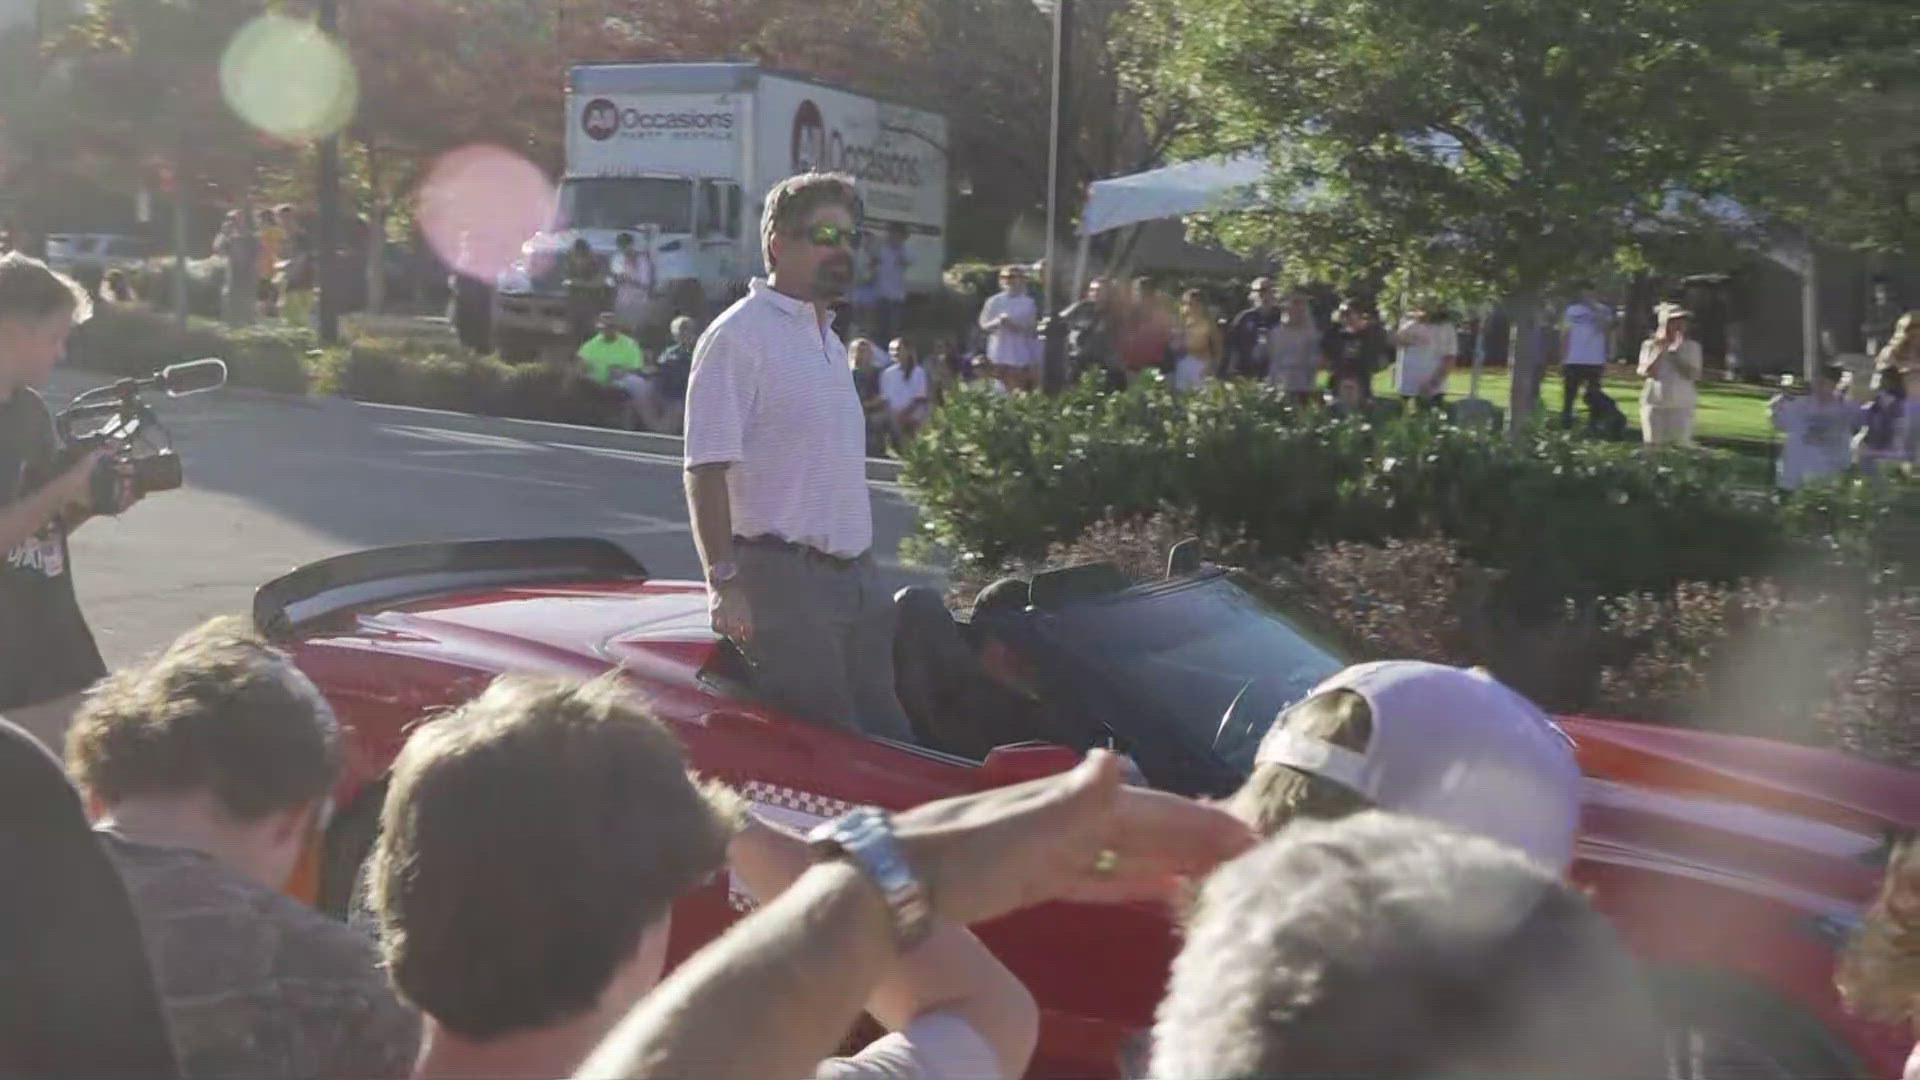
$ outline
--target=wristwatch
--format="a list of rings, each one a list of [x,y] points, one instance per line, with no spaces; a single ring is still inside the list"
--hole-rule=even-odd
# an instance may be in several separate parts
[[[806,840],[817,861],[842,860],[852,865],[879,889],[891,913],[897,947],[904,953],[923,942],[931,931],[931,910],[926,890],[906,860],[893,831],[890,816],[883,811],[871,807],[857,809],[814,828]]]
[[[732,582],[738,577],[739,571],[737,563],[733,561],[716,562],[710,567],[707,573],[707,582],[710,588],[718,588]]]

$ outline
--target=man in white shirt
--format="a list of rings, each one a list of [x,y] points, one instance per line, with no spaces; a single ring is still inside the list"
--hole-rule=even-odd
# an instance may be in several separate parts
[[[1458,336],[1451,322],[1423,305],[1404,318],[1395,339],[1400,354],[1395,378],[1396,390],[1412,405],[1428,409],[1444,404],[1447,381],[1458,355]]]
[[[905,247],[909,231],[903,223],[893,222],[887,226],[885,239],[872,254],[872,270],[875,294],[875,338],[879,341],[890,341],[899,329],[900,320],[907,296],[907,272],[912,263]]]
[[[1583,283],[1579,289],[1579,297],[1565,309],[1563,317],[1563,394],[1562,425],[1570,427],[1576,402],[1584,399],[1588,387],[1598,390],[1610,352],[1610,336],[1614,321],[1613,310],[1601,302],[1591,283]]]
[[[1025,270],[1017,266],[1007,266],[1000,273],[1001,292],[989,298],[983,306],[977,324],[989,334],[987,355],[1000,374],[1016,389],[1030,389],[1039,356],[1037,304],[1027,290]]]
[[[879,391],[886,404],[891,437],[899,444],[911,439],[931,413],[929,373],[919,362],[912,344],[904,339],[895,339],[890,350],[895,362],[881,371],[879,377]]]
[[[854,180],[843,175],[809,173],[784,180],[768,194],[761,226],[769,277],[752,282],[749,293],[715,320],[697,346],[686,398],[686,488],[695,540],[707,573],[714,630],[737,644],[752,662],[757,690],[796,717],[900,740],[911,740],[911,726],[895,695],[892,661],[893,605],[872,557],[872,517],[865,472],[866,420],[844,346],[831,329],[832,308],[851,288],[855,265],[852,244],[863,206]]]

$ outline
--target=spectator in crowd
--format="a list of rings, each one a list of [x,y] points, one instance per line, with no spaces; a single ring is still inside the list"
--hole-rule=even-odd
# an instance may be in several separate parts
[[[987,299],[978,317],[978,326],[988,334],[987,354],[1004,379],[1015,389],[1032,389],[1039,357],[1038,314],[1036,302],[1027,289],[1026,274],[1021,267],[1009,265],[1000,272],[1001,292]]]
[[[1268,383],[1287,394],[1297,405],[1307,405],[1316,400],[1315,386],[1322,356],[1321,345],[1322,335],[1312,317],[1310,295],[1304,288],[1296,287],[1289,292],[1279,318],[1265,333],[1265,366]]]
[[[1512,845],[1556,873],[1569,867],[1580,819],[1581,776],[1570,739],[1534,704],[1483,672],[1407,660],[1355,665],[1323,683],[1273,723],[1253,755],[1253,769],[1228,806],[1261,835],[1271,835],[1296,818],[1339,818],[1372,807],[1422,818]]]
[[[1920,1024],[1920,841],[1910,840],[1893,850],[1877,897],[1840,957],[1836,981],[1849,1010],[1868,1018],[1894,1024]],[[1904,1080],[1920,1080],[1920,1045],[1916,1045],[1904,1069]]]
[[[259,289],[258,295],[263,315],[276,318],[279,313],[280,290],[277,279],[280,262],[286,257],[287,234],[272,207],[259,210],[257,234],[257,250]]]
[[[1173,389],[1183,392],[1197,390],[1209,380],[1218,377],[1222,360],[1223,343],[1218,319],[1206,298],[1197,290],[1188,290],[1181,299],[1181,354],[1175,365]]]
[[[1366,395],[1362,381],[1358,376],[1349,373],[1331,375],[1332,389],[1327,395],[1327,404],[1330,415],[1339,418],[1365,415],[1369,412],[1370,400]]]
[[[931,414],[931,389],[928,370],[919,363],[916,351],[908,340],[902,338],[893,340],[890,351],[894,362],[879,373],[878,391],[885,404],[890,437],[897,446],[910,441]]]
[[[659,977],[666,950],[672,903],[719,872],[740,812],[730,793],[694,783],[671,733],[632,704],[624,689],[607,679],[583,687],[507,678],[455,711],[415,730],[394,765],[369,874],[371,902],[393,983],[426,1018],[418,1077],[567,1076],[608,1029]]]
[[[1169,794],[1122,786],[1120,758],[1097,749],[1071,773],[922,806],[896,815],[859,809],[816,832],[818,848],[832,853],[726,935],[682,965],[641,1002],[588,1059],[578,1075],[598,1077],[698,1076],[711,1080],[753,1080],[784,1075],[840,1078],[884,1076],[1014,1077],[1022,1074],[1030,1045],[1005,992],[987,1020],[982,993],[930,993],[938,981],[969,987],[999,984],[986,955],[954,931],[1046,899],[1166,901],[1189,880],[1244,850],[1250,841],[1244,826],[1216,808]],[[907,1027],[852,1061],[824,1061],[866,1004],[870,1010],[891,976],[920,989],[895,999],[923,1006]],[[944,997],[968,1003],[967,1012],[935,1004]],[[945,956],[919,962],[937,946]],[[891,1011],[901,1018],[914,1011],[911,1005]]]
[[[583,237],[576,239],[565,258],[562,269],[564,286],[567,298],[568,322],[571,340],[577,344],[593,335],[598,317],[605,308],[607,300],[607,270],[601,259],[592,250],[587,240]]]
[[[1610,923],[1550,870],[1503,845],[1408,818],[1371,811],[1339,822],[1300,824],[1214,873],[1201,891],[1154,1025],[1151,1076],[1168,1080],[1214,1080],[1221,1077],[1524,1077],[1530,1080],[1636,1080],[1667,1075],[1662,1032],[1641,972]]]
[[[507,678],[454,714],[431,723],[414,736],[396,763],[372,870],[374,902],[394,980],[429,1017],[420,1077],[570,1075],[611,1026],[650,991],[662,973],[674,902],[726,869],[751,895],[771,901],[814,862],[804,840],[745,813],[730,792],[693,782],[671,733],[636,707],[616,680],[578,686]],[[896,1032],[847,1065],[855,1075],[904,1075],[885,1070],[901,1063],[981,1064],[984,1075],[1018,1075],[1034,1045],[1038,1017],[1030,994],[968,933],[957,925],[933,925],[924,943],[884,967],[867,992],[866,1009]],[[501,874],[518,875],[530,866],[541,868],[538,889],[501,888]]]
[[[137,299],[130,277],[124,269],[114,268],[105,273],[105,298],[114,304],[131,304]]]
[[[1459,356],[1458,335],[1450,317],[1430,303],[1418,304],[1403,320],[1394,339],[1399,351],[1395,380],[1396,390],[1410,406],[1428,409],[1444,407],[1448,379]]]
[[[906,224],[892,221],[887,225],[883,241],[875,246],[871,254],[874,301],[874,325],[877,340],[892,341],[900,328],[908,293],[907,277],[912,261],[906,249],[909,234]]]
[[[140,931],[123,882],[91,830],[80,799],[53,754],[30,733],[0,717],[0,863],[9,875],[0,893],[0,1061],[0,1077],[75,1080],[108,1077],[171,1080],[181,1074]]]
[[[71,328],[90,314],[90,306],[80,288],[38,261],[16,253],[0,257],[0,554],[0,711],[57,751],[81,691],[107,671],[74,593],[68,534],[94,514],[93,479],[109,452],[97,449],[63,466],[62,447],[51,413],[35,388],[45,383],[62,357]],[[136,494],[124,479],[118,493],[122,507]]]
[[[973,357],[970,366],[970,382],[984,391],[995,396],[1006,396],[1011,393],[1008,383],[997,366],[993,364],[990,358],[984,354]]]
[[[911,738],[910,724],[895,695],[892,656],[894,607],[872,557],[873,525],[865,462],[865,418],[850,375],[825,379],[813,373],[845,370],[849,360],[829,329],[832,305],[850,289],[855,264],[851,244],[863,207],[855,181],[840,174],[807,173],[784,180],[767,195],[761,226],[769,275],[710,326],[696,350],[686,405],[687,495],[695,539],[706,572],[715,631],[737,643],[754,665],[758,692],[794,716],[904,741]]]
[[[1869,475],[1877,475],[1908,460],[1910,431],[1905,380],[1897,368],[1881,368],[1875,372],[1873,400],[1858,409],[1858,429],[1853,442],[1854,463]]]
[[[635,339],[622,331],[613,312],[602,312],[596,319],[596,333],[580,345],[575,355],[588,377],[603,385],[617,386],[622,384],[622,380],[641,376],[646,368],[644,352]]]
[[[1862,330],[1866,353],[1877,356],[1893,338],[1896,325],[1905,313],[1902,303],[1893,295],[1891,283],[1886,276],[1877,274],[1871,280],[1870,297]]]
[[[642,424],[650,431],[674,435],[680,434],[684,415],[684,404],[693,355],[698,336],[698,325],[691,316],[682,315],[674,318],[669,327],[673,342],[661,353],[656,367],[643,381],[642,391],[636,402]]]
[[[1876,367],[1899,369],[1904,376],[1911,377],[1920,373],[1920,312],[1908,312],[1898,318],[1885,345],[1879,350],[1876,360]]]
[[[1851,462],[1851,437],[1859,415],[1858,407],[1840,397],[1838,389],[1842,372],[1837,366],[1822,365],[1807,394],[1778,394],[1769,404],[1772,426],[1783,434],[1784,441],[1776,468],[1777,485],[1781,491],[1793,491],[1805,484],[1844,473]]]
[[[1696,385],[1703,372],[1703,356],[1700,344],[1689,337],[1691,313],[1676,303],[1660,303],[1655,312],[1656,331],[1641,347],[1637,371],[1645,380],[1641,401],[1641,415],[1644,441],[1650,446],[1692,446],[1697,393]]]
[[[1336,311],[1334,327],[1325,335],[1322,347],[1327,360],[1331,383],[1337,397],[1339,384],[1346,379],[1356,384],[1361,402],[1371,402],[1373,395],[1372,383],[1374,375],[1391,360],[1393,346],[1386,333],[1366,306],[1354,300],[1347,300]]]
[[[1571,427],[1576,403],[1582,399],[1588,387],[1600,387],[1607,362],[1611,355],[1611,338],[1615,317],[1613,309],[1602,302],[1592,283],[1581,283],[1575,300],[1567,306],[1562,317],[1562,356],[1563,394],[1561,421],[1563,427]]]
[[[609,271],[613,286],[612,313],[621,329],[628,333],[637,334],[645,322],[648,302],[652,295],[655,284],[654,266],[650,252],[642,252],[637,248],[634,234],[622,231],[616,238],[615,251],[610,262]]]
[[[1088,283],[1084,298],[1071,305],[1061,316],[1068,327],[1067,353],[1073,378],[1078,379],[1090,371],[1099,372],[1109,390],[1124,389],[1125,377],[1118,365],[1115,352],[1116,314],[1105,280],[1096,278]]]
[[[1122,321],[1119,347],[1121,364],[1130,382],[1149,371],[1165,369],[1172,358],[1176,333],[1173,312],[1150,278],[1142,276],[1134,279]]]
[[[877,457],[883,455],[890,429],[887,402],[881,392],[881,370],[877,361],[879,350],[868,338],[855,338],[848,346],[849,363],[856,394],[860,401],[865,418],[865,443],[867,456]]]
[[[127,883],[187,1075],[311,1079],[400,1076],[411,1067],[419,1047],[419,1020],[395,999],[364,936],[280,893],[304,850],[323,833],[325,804],[340,762],[339,732],[330,708],[309,679],[237,620],[219,619],[187,633],[149,662],[112,674],[90,693],[68,736],[67,761],[74,778],[100,813],[100,839]]]
[[[1267,334],[1279,322],[1283,314],[1271,278],[1256,278],[1250,288],[1250,306],[1235,316],[1227,331],[1225,345],[1225,361],[1221,377],[1262,379],[1268,374]]]

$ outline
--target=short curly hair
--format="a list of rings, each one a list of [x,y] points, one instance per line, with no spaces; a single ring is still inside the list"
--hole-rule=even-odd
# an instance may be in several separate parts
[[[209,791],[236,820],[255,821],[270,813],[298,807],[327,793],[340,768],[339,728],[327,701],[287,655],[271,646],[240,619],[223,616],[188,632],[147,662],[110,674],[88,693],[67,735],[66,753],[69,770],[83,788],[109,806],[136,797]]]
[[[461,1037],[480,1042],[569,1020],[594,1008],[648,929],[664,917],[675,901],[719,871],[742,816],[736,796],[691,778],[676,738],[640,706],[615,674],[583,684],[510,676],[499,679],[477,698],[416,730],[393,767],[370,873],[371,897],[391,978],[406,1000]]]
[[[773,240],[777,235],[794,233],[803,228],[809,216],[823,206],[838,206],[848,210],[857,228],[864,217],[864,203],[855,177],[842,173],[808,172],[789,177],[775,185],[766,197],[762,219],[762,236],[763,252],[768,268],[773,269]]]

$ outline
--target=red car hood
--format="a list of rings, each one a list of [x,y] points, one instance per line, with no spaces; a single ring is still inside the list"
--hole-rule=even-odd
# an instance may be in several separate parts
[[[648,678],[686,684],[712,654],[716,641],[709,626],[705,588],[697,583],[649,581],[506,588],[479,593],[453,594],[399,606],[359,621],[364,630],[434,639],[445,647],[519,650],[524,654],[516,668],[625,666]]]

